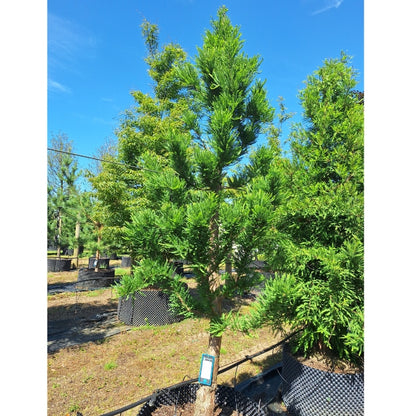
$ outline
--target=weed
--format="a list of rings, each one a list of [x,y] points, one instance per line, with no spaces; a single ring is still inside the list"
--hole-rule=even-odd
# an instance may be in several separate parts
[[[88,381],[93,379],[94,377],[92,375],[88,375],[87,377],[83,379],[83,383],[87,383]]]
[[[78,404],[74,403],[69,407],[69,413],[78,412],[76,411],[80,410],[80,406]]]
[[[117,367],[117,363],[114,362],[114,361],[110,361],[104,364],[104,369],[107,370],[111,370],[116,368]]]

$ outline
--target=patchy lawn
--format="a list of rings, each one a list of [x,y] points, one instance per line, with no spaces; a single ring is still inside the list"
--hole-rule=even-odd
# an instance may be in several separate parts
[[[202,353],[205,352],[208,341],[206,330],[209,321],[203,319],[199,320],[187,319],[178,323],[156,327],[123,327],[120,333],[97,341],[69,347],[48,354],[48,416],[54,416],[81,413],[85,416],[99,415],[123,407],[151,394],[154,390],[178,383],[185,379],[197,377]],[[48,296],[48,321],[87,319],[92,314],[96,315],[103,311],[116,310],[118,302],[112,288],[98,290],[58,294]],[[261,350],[279,341],[268,329],[258,330],[256,336],[250,338],[241,334],[225,333],[222,343],[221,367]],[[267,353],[219,376],[219,383],[231,385],[256,375],[280,360],[280,350]],[[68,283],[77,281],[77,271],[57,273],[48,273],[48,283]],[[122,414],[126,416],[137,415],[138,407]]]

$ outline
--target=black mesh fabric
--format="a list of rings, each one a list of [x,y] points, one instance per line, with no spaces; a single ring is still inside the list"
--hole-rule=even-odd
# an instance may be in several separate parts
[[[152,401],[147,402],[140,410],[137,416],[150,416],[155,409],[164,405],[181,405],[194,402],[196,398],[196,393],[200,385],[198,384],[189,384],[187,385],[168,390],[163,390],[159,392],[153,404],[149,403]],[[267,416],[267,410],[239,392],[228,386],[218,386],[216,393],[216,403],[237,410],[244,416]]]
[[[136,326],[153,325],[164,325],[180,321],[181,318],[173,314],[169,309],[169,302],[168,295],[160,291],[154,290],[145,290],[141,292],[137,292],[134,297],[130,297],[127,299],[123,297],[119,299],[118,310],[118,318],[120,320],[128,325]]]
[[[77,283],[76,287],[80,289],[95,289],[99,288],[110,287],[115,281],[115,273],[114,269],[101,269],[97,272],[95,272],[95,269],[79,269]]]
[[[302,364],[289,354],[287,346],[283,351],[282,386],[282,398],[291,415],[296,416],[357,416],[364,415],[364,374],[340,374],[328,372],[306,366]]]
[[[47,258],[47,268],[48,272],[53,272],[70,271],[71,269],[71,259]]]

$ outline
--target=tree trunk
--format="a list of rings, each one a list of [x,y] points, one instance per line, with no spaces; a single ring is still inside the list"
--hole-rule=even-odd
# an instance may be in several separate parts
[[[80,224],[79,220],[77,220],[75,230],[75,238],[74,255],[76,264],[76,268],[78,268],[79,264],[79,247],[80,229]]]
[[[197,392],[195,404],[194,416],[212,416],[214,411],[215,403],[215,393],[217,386],[217,380],[220,357],[220,352],[222,337],[217,337],[210,335],[207,353],[215,357],[211,386],[201,385]],[[213,293],[221,286],[221,277],[218,271],[218,260],[217,256],[218,250],[219,222],[219,210],[211,218],[209,227],[210,231],[210,263],[208,267],[208,279],[210,292]],[[222,315],[222,306],[223,298],[220,296],[216,296],[212,304],[212,315],[218,317]]]
[[[225,272],[229,274],[231,277],[232,273],[232,257],[231,252],[227,257],[225,264]]]
[[[220,353],[222,337],[218,337],[210,336],[209,340],[208,351],[207,349],[208,354],[215,357],[213,372],[212,382],[211,386],[201,385],[197,392],[194,412],[194,416],[212,416],[214,411],[215,405],[215,393],[217,386],[217,380],[219,365]]]
[[[58,218],[58,234],[57,253],[57,257],[59,258],[61,254],[61,240],[62,228],[62,224],[61,209],[59,209]]]
[[[96,263],[95,272],[98,272],[99,270],[99,264],[100,252],[98,248],[96,251],[95,258],[96,260],[95,261]],[[100,236],[98,239],[98,243],[99,243],[101,239],[100,240]]]
[[[104,225],[99,224],[98,227],[98,228],[97,247],[101,247],[100,246],[101,240],[101,234],[103,226]],[[95,258],[96,256],[96,263],[95,272],[99,272],[99,268],[98,263],[99,265],[100,252],[99,248],[97,248]]]

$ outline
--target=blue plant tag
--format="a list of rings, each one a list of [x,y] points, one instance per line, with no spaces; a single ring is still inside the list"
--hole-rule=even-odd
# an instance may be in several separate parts
[[[198,380],[200,384],[202,384],[210,386],[212,383],[212,378],[215,359],[215,357],[211,355],[205,354],[202,355],[200,370]]]

